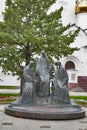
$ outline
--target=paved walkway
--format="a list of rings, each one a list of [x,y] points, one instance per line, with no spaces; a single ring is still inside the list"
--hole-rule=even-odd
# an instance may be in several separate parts
[[[9,104],[3,104],[5,105],[0,105],[0,130],[87,130],[87,108],[83,108],[86,112],[86,117],[81,119],[71,120],[50,120],[52,121],[46,120],[37,120],[29,119],[19,118],[7,115],[4,112],[4,108]],[[69,92],[71,96],[72,95],[78,95],[82,96],[83,95],[87,96],[87,93],[83,92],[82,93],[76,92]],[[15,91],[13,90],[9,92],[12,92],[10,93],[15,92],[19,92],[19,90]],[[7,92],[7,90],[4,91]]]
[[[50,120],[52,121],[48,120],[39,120],[29,119],[19,118],[7,115],[4,112],[4,107],[7,105],[3,105],[3,107],[1,104],[0,109],[1,109],[0,112],[0,130],[87,130],[87,115],[85,118],[73,120]],[[86,110],[87,113],[87,109],[86,108],[82,108]]]
[[[87,92],[69,92],[70,95],[77,96],[87,96]]]
[[[14,89],[16,90],[12,89],[0,89],[0,93],[19,93],[20,91],[20,89]]]

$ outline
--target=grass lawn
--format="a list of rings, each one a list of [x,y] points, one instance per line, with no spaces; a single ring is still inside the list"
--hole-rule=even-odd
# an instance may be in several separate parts
[[[21,95],[18,93],[0,93],[0,97],[5,96],[5,97],[16,96],[14,97]]]
[[[70,96],[70,99],[73,99],[75,103],[81,106],[86,107],[87,107],[87,96]]]
[[[79,99],[86,100],[87,102],[87,96],[70,96],[70,98],[75,100]]]
[[[0,89],[17,89],[17,86],[0,86]]]

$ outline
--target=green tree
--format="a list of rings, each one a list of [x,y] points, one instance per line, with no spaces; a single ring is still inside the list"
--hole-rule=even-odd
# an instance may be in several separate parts
[[[21,71],[23,68],[23,62],[24,62],[26,66],[28,64],[30,60],[35,60],[33,56],[40,54],[41,50],[45,50],[48,55],[48,56],[51,60],[53,56],[58,59],[62,57],[63,56],[69,56],[67,55],[74,53],[72,52],[78,49],[76,48],[70,48],[70,43],[74,42],[75,38],[78,34],[78,30],[71,32],[70,30],[66,35],[65,31],[69,29],[70,29],[70,24],[66,26],[64,26],[61,22],[61,13],[63,9],[62,7],[54,12],[53,12],[48,15],[47,12],[49,8],[56,0],[48,0],[50,1],[44,0],[7,0],[6,2],[6,6],[5,10],[3,14],[4,19],[0,24],[0,66],[2,66],[3,70],[3,72],[12,72],[13,75],[21,75]]]

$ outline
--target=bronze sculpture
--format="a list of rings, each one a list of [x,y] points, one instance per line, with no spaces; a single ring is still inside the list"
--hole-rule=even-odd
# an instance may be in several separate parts
[[[38,86],[37,90],[38,88],[37,92],[37,95],[41,97],[50,96],[50,80],[51,66],[49,62],[46,54],[45,51],[41,51],[41,55],[42,55],[38,61],[36,67],[36,72],[39,78],[39,82]]]
[[[53,93],[56,97],[56,99],[63,103],[69,104],[70,102],[69,94],[68,89],[68,75],[66,69],[62,67],[61,62],[57,62],[55,63],[56,67],[55,76],[54,77],[53,82],[54,90],[53,88],[54,92]]]
[[[5,109],[5,113],[11,115],[19,117],[29,118],[38,119],[76,119],[85,117],[85,111],[81,109],[81,107],[75,104],[72,104],[72,102],[70,100],[68,88],[68,76],[67,72],[62,66],[61,62],[57,62],[55,63],[56,67],[56,70],[55,70],[53,79],[51,79],[52,75],[51,71],[52,69],[51,65],[46,55],[45,51],[41,51],[41,56],[36,65],[36,69],[34,72],[32,69],[33,62],[31,60],[29,64],[29,65],[26,66],[23,71],[21,88],[21,92],[20,97],[16,101],[12,103],[7,107]],[[50,93],[50,81],[52,84],[52,88]]]

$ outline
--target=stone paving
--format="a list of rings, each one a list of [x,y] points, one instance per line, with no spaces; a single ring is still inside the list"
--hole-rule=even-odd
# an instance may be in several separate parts
[[[87,115],[86,113],[86,117],[81,119],[71,120],[39,120],[29,119],[19,118],[11,116],[5,114],[4,111],[5,106],[7,106],[6,104],[4,105],[0,105],[0,130],[87,130]],[[86,112],[87,114],[87,109],[85,108],[83,108]]]
[[[81,119],[69,120],[39,120],[29,119],[19,118],[11,116],[5,114],[4,111],[5,106],[9,105],[7,104],[3,104],[5,105],[0,105],[0,130],[87,130],[87,108],[83,108],[86,112],[86,117]],[[87,95],[87,93],[82,92],[84,93],[82,93],[70,92],[70,95]]]
[[[87,92],[71,92],[70,90],[69,95],[78,96],[87,96]]]

